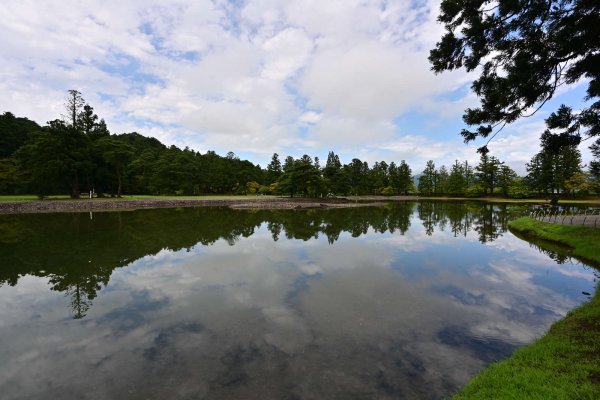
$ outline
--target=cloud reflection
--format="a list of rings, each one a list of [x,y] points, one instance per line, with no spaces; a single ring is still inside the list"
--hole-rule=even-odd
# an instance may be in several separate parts
[[[63,293],[50,290],[44,277],[25,276],[15,286],[0,287],[0,359],[0,390],[7,399],[26,398],[246,398],[438,398],[450,395],[480,369],[542,334],[549,325],[583,299],[557,288],[544,275],[549,271],[560,275],[566,286],[593,287],[592,273],[572,264],[559,265],[508,234],[497,238],[494,245],[479,243],[477,230],[456,237],[452,229],[431,231],[428,224],[412,223],[403,230],[370,229],[358,237],[343,232],[333,244],[327,234],[274,241],[268,224],[257,224],[250,235],[238,237],[231,247],[231,236],[211,241],[211,245],[194,244],[175,250],[160,250],[112,271],[109,280],[84,319],[74,320],[66,313]]]

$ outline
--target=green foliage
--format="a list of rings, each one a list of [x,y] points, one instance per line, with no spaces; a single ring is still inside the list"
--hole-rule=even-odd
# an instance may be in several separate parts
[[[0,160],[0,193],[11,193],[17,185],[19,180],[17,164],[16,160],[13,158],[5,158]]]
[[[305,155],[302,158],[295,160],[290,165],[288,162],[283,174],[277,183],[277,192],[281,194],[287,194],[293,197],[299,194],[306,196],[316,197],[322,194],[322,181],[320,172],[312,162],[309,156]]]
[[[260,189],[264,187],[265,186],[261,186],[258,182],[254,181],[252,181],[246,183],[246,194],[254,194],[258,193]]]
[[[367,163],[360,160],[360,159],[355,158],[348,164],[344,165],[343,172],[347,180],[348,187],[351,194],[358,195],[369,194],[368,173],[369,168]]]
[[[472,84],[473,90],[481,100],[480,107],[466,110],[463,119],[470,126],[478,126],[474,129],[461,131],[466,142],[492,135],[496,126],[502,127],[525,115],[534,107],[552,98],[557,88],[564,84],[574,84],[583,79],[587,82],[586,100],[591,100],[590,104],[575,112],[563,105],[546,120],[547,128],[560,130],[562,146],[578,142],[581,133],[591,136],[600,135],[600,103],[594,100],[600,95],[600,73],[598,67],[598,27],[600,23],[600,7],[597,1],[563,0],[465,1],[443,0],[438,20],[446,26],[445,34],[430,53],[429,59],[435,72],[464,68],[468,71],[478,70],[480,75]]]
[[[545,145],[539,153],[537,153],[527,165],[528,176],[527,177],[533,190],[539,193],[555,193],[565,191],[564,183],[575,174],[581,171],[581,155],[576,145],[553,148],[548,142],[549,133],[542,136],[542,144]]]
[[[345,169],[342,169],[342,165],[338,157],[334,152],[330,151],[325,166],[322,171],[324,192],[328,194],[347,194],[349,191],[349,183],[348,176]]]
[[[397,169],[397,174],[391,177],[392,185],[396,193],[406,195],[415,191],[411,169],[403,159]]]
[[[134,149],[129,145],[117,139],[110,138],[108,135],[97,139],[94,145],[105,163],[109,165],[113,170],[116,177],[117,185],[116,193],[119,198],[122,192],[122,181],[125,169],[133,157]]]
[[[281,163],[279,159],[279,155],[276,153],[274,153],[270,162],[267,167],[266,179],[268,183],[272,183],[277,181],[281,176],[283,172]]]
[[[420,194],[425,195],[431,195],[435,194],[435,189],[436,185],[437,175],[434,162],[429,159],[424,170],[419,178],[418,189]]]
[[[465,175],[465,169],[462,163],[456,160],[451,169],[451,171],[447,181],[447,189],[446,193],[450,195],[457,196],[462,196],[464,193],[467,185],[467,181]]]
[[[498,186],[504,196],[508,196],[510,188],[514,180],[518,178],[516,172],[512,170],[509,166],[505,165],[500,165],[498,173],[497,180]]]
[[[372,194],[377,194],[381,189],[389,185],[388,166],[384,160],[380,162],[374,162],[373,168],[369,169],[367,183],[368,181],[367,191]]]
[[[449,175],[446,166],[441,166],[436,174],[435,187],[434,191],[436,195],[446,194],[448,190],[448,183]]]
[[[223,157],[210,150],[203,154],[189,149],[172,146],[168,148],[155,138],[149,138],[134,132],[115,135],[110,133],[103,119],[98,117],[77,91],[69,91],[66,121],[53,121],[43,128],[32,121],[6,113],[0,116],[0,142],[6,157],[0,157],[0,194],[34,193],[45,196],[68,193],[73,197],[78,197],[80,191],[94,191],[99,196],[120,196],[124,193],[197,195],[206,194],[274,194],[313,196],[386,194],[391,195],[406,195],[417,193],[410,166],[402,159],[399,164],[377,161],[371,166],[356,157],[344,166],[335,152],[329,152],[325,166],[321,167],[319,159],[305,155],[297,160],[288,155],[282,163],[278,154],[274,153],[271,161],[264,170],[246,160],[242,160],[232,152]],[[516,175],[510,168],[495,158],[484,154],[475,174],[473,169],[467,162],[461,163],[457,160],[451,167],[441,166],[437,170],[433,160],[429,161],[418,182],[418,191],[424,195],[481,196],[481,191],[493,193],[499,190],[506,196],[523,197],[526,192],[513,185]],[[532,160],[532,166],[540,170],[540,174],[530,173],[528,183],[537,191],[552,190],[558,185],[562,188],[565,181],[578,171],[581,160],[579,153],[572,148],[560,147],[557,154],[550,153],[555,139],[549,132],[542,137],[547,150]],[[584,188],[574,189],[581,192]]]
[[[50,126],[44,128],[33,136],[16,154],[21,169],[24,177],[29,184],[29,188],[35,193],[42,196],[68,190],[71,197],[76,198],[80,196],[79,179],[88,175],[93,166],[90,153],[91,143],[88,137],[74,127],[65,125],[61,120],[50,121]]]
[[[526,179],[517,177],[511,181],[508,187],[508,196],[512,198],[518,199],[522,199],[526,198],[530,196],[530,191]]]
[[[588,195],[594,193],[598,193],[600,190],[600,184],[593,178],[592,174],[588,173],[581,172],[577,172],[567,179],[564,184],[565,190],[569,192],[574,195],[578,195],[583,196]]]
[[[387,187],[383,187],[380,191],[380,194],[386,196],[390,196],[394,194],[394,190],[393,187],[389,186],[385,186]]]
[[[0,115],[0,159],[11,157],[18,149],[26,143],[32,132],[40,131],[41,127],[36,123],[26,118],[16,117],[11,112],[6,112]]]
[[[479,184],[475,183],[466,188],[464,194],[465,197],[473,198],[480,197],[484,195],[485,195],[485,191],[484,187]]]
[[[81,94],[78,90],[70,89],[72,90],[68,90],[68,94],[65,99],[65,104],[64,104],[67,114],[63,118],[65,124],[77,129],[81,128],[81,126],[79,118],[82,112],[82,108],[86,104]]]
[[[481,154],[480,163],[475,167],[476,175],[478,178],[480,183],[484,190],[484,194],[487,193],[493,194],[495,189],[498,184],[500,172],[501,167],[503,163],[495,157],[486,155],[488,154],[486,153]]]
[[[600,138],[595,141],[595,142],[590,148],[593,155],[595,159],[590,162],[589,171],[590,173],[599,184],[600,182]]]

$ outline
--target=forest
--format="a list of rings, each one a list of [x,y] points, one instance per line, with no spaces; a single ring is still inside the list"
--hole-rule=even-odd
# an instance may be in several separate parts
[[[210,150],[203,154],[192,149],[165,145],[158,140],[136,132],[112,134],[106,124],[76,90],[69,90],[65,106],[67,114],[42,126],[26,117],[18,117],[8,111],[0,115],[0,194],[35,194],[41,199],[51,195],[67,194],[74,199],[91,192],[98,197],[119,197],[124,194],[169,195],[253,194],[316,197],[339,195],[406,195],[476,197],[489,195],[524,198],[558,193],[573,196],[586,196],[600,193],[600,145],[596,144],[591,147],[595,159],[587,166],[582,165],[581,155],[576,144],[556,147],[554,135],[547,131],[541,135],[541,151],[527,163],[527,176],[518,176],[509,165],[486,152],[482,152],[479,163],[474,165],[458,160],[450,166],[436,166],[433,160],[428,161],[422,170],[412,168],[403,159],[396,162],[375,162],[372,166],[356,157],[344,165],[334,152],[330,151],[324,165],[319,158],[306,155],[296,159],[291,156],[282,158],[276,152],[266,168],[238,158],[232,151],[222,156]]]

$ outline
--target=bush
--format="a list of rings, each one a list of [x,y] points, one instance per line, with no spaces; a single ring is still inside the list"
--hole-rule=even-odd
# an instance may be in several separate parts
[[[394,194],[393,188],[390,186],[386,186],[388,187],[384,187],[380,190],[380,194],[386,196],[390,196]]]
[[[480,197],[484,195],[485,193],[484,189],[481,185],[477,184],[476,184],[469,186],[465,191],[464,196],[473,198],[476,197]]]
[[[508,188],[508,196],[512,198],[522,199],[530,196],[530,191],[523,178],[517,178],[513,180]]]

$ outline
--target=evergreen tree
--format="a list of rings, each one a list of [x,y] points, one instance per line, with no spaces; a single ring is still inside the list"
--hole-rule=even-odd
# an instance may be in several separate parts
[[[459,196],[463,195],[467,186],[467,181],[465,175],[465,166],[457,160],[452,166],[448,179],[447,184],[447,194],[454,196]]]
[[[22,146],[26,143],[32,133],[40,130],[42,128],[36,123],[26,118],[16,117],[10,112],[6,112],[0,115],[0,159],[10,157]]]
[[[369,170],[367,162],[363,162],[359,159],[355,158],[348,164],[344,165],[344,170],[347,177],[350,189],[352,194],[356,195],[360,195],[368,193],[367,178]]]
[[[274,153],[270,162],[267,167],[267,183],[271,184],[272,183],[277,181],[283,172],[282,169],[281,163],[279,159],[279,155],[276,153]]]
[[[413,181],[412,170],[404,160],[402,160],[398,168],[398,190],[401,194],[408,195],[411,190],[412,190],[413,186]]]
[[[66,125],[60,120],[50,121],[48,127],[43,128],[40,132],[35,134],[17,153],[20,168],[30,184],[30,188],[41,197],[49,194],[58,193],[67,187],[71,198],[78,198],[80,194],[80,178],[88,175],[93,168],[91,156],[91,143],[88,137],[75,127]]]
[[[590,162],[589,170],[593,177],[600,183],[600,139],[598,139],[590,148],[595,159]]]
[[[509,196],[509,190],[514,181],[517,177],[516,172],[506,165],[501,165],[498,172],[498,186],[501,190],[504,196]]]
[[[430,195],[434,194],[435,190],[436,182],[436,171],[434,161],[430,160],[426,163],[426,167],[419,178],[418,188],[420,193],[424,195]]]
[[[116,181],[116,193],[117,197],[121,197],[122,193],[122,183],[126,167],[133,157],[134,151],[132,147],[125,143],[124,143],[119,140],[108,137],[100,138],[95,144],[95,147],[99,150],[105,162],[112,167]]]
[[[91,135],[90,134],[97,124],[98,116],[94,113],[93,109],[89,104],[85,104],[82,111],[78,114],[78,125],[87,135]]]
[[[435,72],[464,68],[469,72],[478,69],[480,76],[473,82],[472,89],[481,98],[481,107],[466,110],[463,119],[470,126],[479,126],[474,130],[463,130],[462,134],[466,141],[495,134],[494,127],[502,127],[528,114],[531,109],[551,99],[559,86],[576,83],[585,78],[587,85],[586,99],[591,102],[576,112],[563,105],[545,121],[549,129],[560,129],[560,145],[577,145],[581,134],[592,136],[600,135],[600,102],[595,100],[600,94],[600,71],[598,67],[598,27],[600,23],[600,3],[596,1],[578,0],[533,0],[495,1],[489,0],[471,1],[442,0],[438,20],[446,26],[445,34],[430,53],[429,59]]]
[[[475,174],[473,168],[468,163],[468,161],[465,161],[464,166],[464,170],[465,184],[467,188],[475,183]]]
[[[342,166],[338,156],[331,150],[328,154],[327,160],[322,172],[323,177],[324,181],[325,190],[329,193],[335,194],[346,193],[347,187],[345,180],[345,176],[342,170]]]
[[[304,196],[309,196],[316,197],[322,195],[322,184],[319,170],[314,165],[311,158],[307,155],[303,155],[300,159],[293,161],[292,165],[288,166],[278,182],[278,192],[288,194],[292,197],[297,194],[301,194]]]
[[[68,94],[65,100],[65,107],[67,114],[63,117],[66,121],[70,122],[70,126],[80,128],[79,123],[79,117],[82,111],[82,107],[86,104],[80,92],[76,90],[72,89],[68,91]]]
[[[293,168],[294,162],[295,162],[293,157],[289,156],[287,156],[284,162],[283,171],[283,172],[287,172],[292,166]]]
[[[443,195],[447,193],[448,187],[448,183],[449,175],[446,167],[445,166],[441,166],[436,175],[435,189],[435,193],[439,195]]]
[[[557,149],[553,148],[543,148],[540,152],[535,155],[527,166],[528,173],[527,178],[532,188],[539,193],[559,193],[565,190],[564,183],[576,173],[581,171],[581,154],[575,145],[571,146],[563,146]]]
[[[475,168],[477,176],[483,188],[485,193],[493,194],[496,187],[498,183],[498,178],[500,167],[503,163],[499,161],[496,157],[488,156],[486,153],[481,154],[480,162]]]

